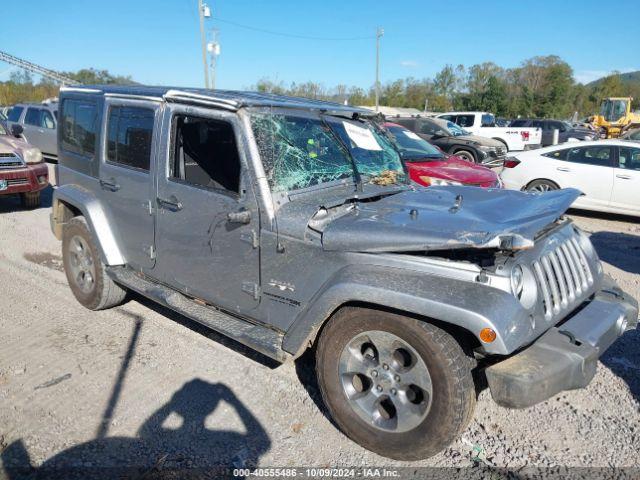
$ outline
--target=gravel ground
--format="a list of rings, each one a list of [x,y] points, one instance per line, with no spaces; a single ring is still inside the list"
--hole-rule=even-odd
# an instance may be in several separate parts
[[[61,268],[60,245],[50,233],[47,207],[25,212],[16,200],[0,197],[0,459],[7,472],[14,465],[72,465],[86,468],[131,465],[146,468],[181,468],[220,463],[242,466],[469,466],[478,464],[515,469],[526,466],[640,467],[640,331],[627,332],[601,359],[596,377],[587,389],[563,393],[528,410],[514,411],[494,405],[487,390],[480,393],[474,421],[451,447],[429,460],[409,463],[395,462],[362,449],[338,431],[319,407],[319,395],[313,380],[310,358],[280,367],[240,345],[139,297],[120,307],[102,312],[88,312],[74,300]],[[590,233],[608,272],[634,297],[640,297],[640,221],[629,218],[572,212],[575,222]]]

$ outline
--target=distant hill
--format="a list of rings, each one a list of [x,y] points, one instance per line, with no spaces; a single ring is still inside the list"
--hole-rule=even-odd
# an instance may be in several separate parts
[[[640,84],[640,71],[629,72],[620,74],[620,78],[623,84]],[[586,84],[591,87],[596,86],[602,82],[605,77],[601,78]]]

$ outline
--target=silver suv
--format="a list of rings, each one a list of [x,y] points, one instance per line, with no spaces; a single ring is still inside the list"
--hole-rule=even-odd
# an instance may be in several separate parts
[[[17,137],[22,137],[30,144],[41,150],[44,158],[50,161],[56,161],[58,154],[57,150],[58,102],[44,102],[36,104],[18,104],[13,106],[8,113],[7,124],[11,134]]]
[[[284,363],[313,348],[321,395],[338,426],[356,442],[384,456],[407,461],[435,455],[456,438],[473,416],[477,386],[487,382],[495,401],[507,407],[525,408],[565,390],[585,387],[595,374],[598,357],[626,330],[637,326],[638,306],[606,276],[589,238],[562,215],[580,193],[569,189],[536,195],[513,191],[467,187],[419,187],[409,184],[397,150],[365,110],[329,103],[257,93],[166,88],[101,86],[61,89],[59,148],[59,185],[54,194],[50,226],[62,245],[64,265],[70,287],[79,302],[93,311],[123,303],[130,289]]]

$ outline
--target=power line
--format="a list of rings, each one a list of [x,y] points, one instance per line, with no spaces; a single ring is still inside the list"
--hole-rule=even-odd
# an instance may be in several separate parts
[[[302,35],[288,33],[275,31],[252,26],[247,25],[236,22],[215,17],[214,20],[219,22],[224,23],[249,30],[272,35],[299,39],[323,41],[348,41],[369,40],[375,38],[375,36],[345,37],[326,37]]]

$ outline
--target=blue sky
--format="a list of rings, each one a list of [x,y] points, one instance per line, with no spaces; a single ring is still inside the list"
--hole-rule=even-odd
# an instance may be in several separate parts
[[[377,25],[386,30],[381,45],[381,82],[411,76],[418,78],[431,77],[447,63],[470,65],[490,60],[504,67],[516,66],[524,59],[537,55],[557,54],[570,63],[578,81],[589,81],[613,71],[640,70],[640,56],[631,31],[640,16],[640,0],[617,0],[609,16],[601,0],[461,1],[406,1],[318,0],[311,2],[288,0],[208,0],[214,15],[209,27],[218,27],[221,46],[217,82],[219,88],[247,88],[263,77],[288,82],[318,81],[328,87],[343,84],[367,87],[373,84],[375,60],[374,40],[305,40],[266,34],[219,21],[215,18],[263,29],[307,36],[336,38],[373,37]],[[126,0],[92,1],[69,0],[20,2],[5,0],[3,4],[0,49],[56,70],[75,70],[92,67],[130,76],[142,83],[201,87],[203,81],[196,0]],[[0,80],[8,79],[11,66],[0,62]]]

